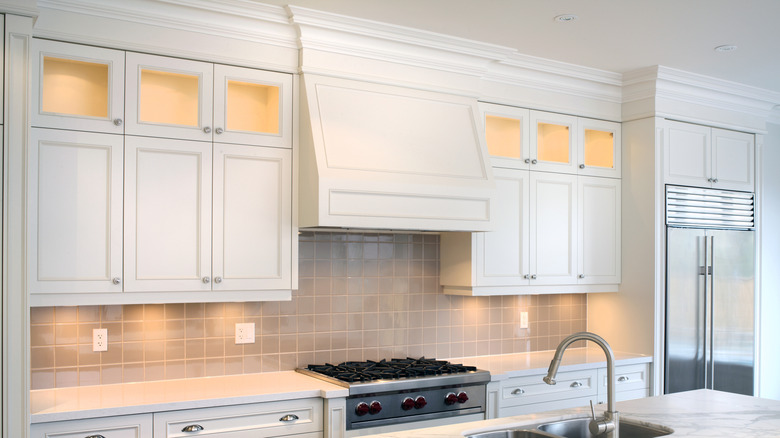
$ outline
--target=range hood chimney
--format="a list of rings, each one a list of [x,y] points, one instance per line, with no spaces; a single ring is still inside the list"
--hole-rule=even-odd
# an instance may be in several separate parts
[[[476,99],[440,93],[304,73],[302,91],[300,155],[299,228],[344,228],[427,231],[487,231],[491,229],[491,211],[495,190]]]

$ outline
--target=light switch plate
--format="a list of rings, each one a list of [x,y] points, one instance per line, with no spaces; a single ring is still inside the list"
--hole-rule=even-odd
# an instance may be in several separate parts
[[[240,344],[255,343],[255,323],[236,323],[235,330],[235,343]]]
[[[107,330],[105,327],[100,329],[93,329],[93,352],[100,352],[107,351],[108,347],[108,343]]]
[[[528,317],[528,312],[526,311],[521,311],[520,314],[520,328],[528,328],[529,324]]]

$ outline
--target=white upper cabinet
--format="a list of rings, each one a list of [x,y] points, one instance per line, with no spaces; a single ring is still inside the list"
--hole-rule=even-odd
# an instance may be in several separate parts
[[[121,51],[38,39],[33,39],[32,48],[32,70],[37,77],[33,79],[31,126],[46,127],[121,134],[124,132],[124,73],[125,53]]]
[[[577,177],[572,175],[534,172],[530,174],[530,284],[549,285],[577,284],[576,268],[577,256]]]
[[[31,132],[28,154],[28,286],[30,293],[122,292],[122,182],[123,136],[34,128]]]
[[[213,138],[214,142],[292,148],[292,75],[286,74],[221,65],[214,65],[214,123]]]
[[[531,170],[576,174],[578,169],[577,150],[576,145],[578,141],[577,118],[572,116],[536,111],[531,110],[530,115],[530,154]]]
[[[217,144],[214,148],[213,223],[213,290],[224,290],[290,289],[291,285],[292,242],[291,197],[291,150]]]
[[[621,178],[621,125],[618,123],[594,119],[578,118],[578,174],[583,175],[616,178]]]
[[[621,181],[609,178],[585,177],[580,176],[578,180],[578,247],[579,251],[578,264],[578,284],[618,284],[621,280]]]
[[[747,191],[753,191],[755,166],[754,158],[755,150],[754,135],[750,134],[679,122],[664,121],[664,182],[670,184]]]
[[[211,147],[209,143],[141,137],[127,137],[125,148],[125,283],[125,291],[194,291],[211,289]]]
[[[208,141],[212,140],[213,83],[213,64],[189,60],[129,52],[126,56],[126,117],[126,134]]]
[[[479,103],[483,116],[486,142],[492,166],[500,168],[530,169],[531,161],[529,122],[530,113],[528,109],[484,103]]]

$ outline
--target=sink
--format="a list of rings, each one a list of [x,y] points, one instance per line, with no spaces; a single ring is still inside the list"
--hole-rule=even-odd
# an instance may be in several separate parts
[[[540,430],[532,429],[511,429],[507,430],[494,431],[470,435],[465,438],[561,438],[557,435],[551,434]]]
[[[557,436],[568,438],[593,438],[597,436],[592,434],[589,429],[590,417],[546,423],[538,426],[539,430],[547,432]],[[673,430],[664,426],[656,425],[648,425],[627,419],[620,419],[618,428],[620,438],[651,438],[663,436],[671,434]]]

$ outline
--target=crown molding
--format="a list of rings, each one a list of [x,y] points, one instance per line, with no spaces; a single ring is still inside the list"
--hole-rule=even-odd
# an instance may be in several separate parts
[[[35,1],[25,0],[0,0],[0,11],[16,15],[35,18],[40,14]]]

